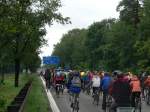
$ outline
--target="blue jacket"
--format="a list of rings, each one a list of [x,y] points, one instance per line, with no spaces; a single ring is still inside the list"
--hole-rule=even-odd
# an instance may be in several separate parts
[[[101,89],[105,92],[108,92],[109,87],[112,81],[111,77],[109,76],[104,76],[102,80],[101,79],[101,84],[100,85]]]

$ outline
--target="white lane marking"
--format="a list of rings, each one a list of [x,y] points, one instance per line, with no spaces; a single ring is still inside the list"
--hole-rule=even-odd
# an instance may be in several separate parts
[[[53,112],[60,112],[60,111],[52,95],[50,91],[47,92],[45,84],[45,82],[42,77],[40,77],[44,86],[44,88],[47,94],[49,102],[50,102],[50,106],[51,106]]]

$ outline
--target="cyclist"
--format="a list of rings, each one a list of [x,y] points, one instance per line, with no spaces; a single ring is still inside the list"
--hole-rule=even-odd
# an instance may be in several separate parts
[[[67,84],[68,94],[69,92],[69,90],[71,86],[71,82],[73,78],[73,72],[69,72]]]
[[[85,90],[86,78],[86,73],[83,71],[81,71],[80,74],[82,82],[82,86],[83,92]]]
[[[104,76],[101,81],[100,87],[103,93],[102,109],[105,110],[106,110],[106,98],[108,94],[109,90],[109,87],[112,81],[112,79],[109,73],[104,73]]]
[[[47,92],[50,87],[51,77],[51,73],[49,69],[46,69],[44,76],[46,82],[46,86],[47,90]]]
[[[144,83],[147,77],[146,78],[147,73],[146,72],[142,72],[140,75],[141,77],[140,78],[141,86],[141,90],[143,101],[145,98],[145,93],[144,95],[145,88],[145,84]]]
[[[136,75],[134,75],[133,78],[131,78],[130,84],[132,92],[131,97],[131,103],[132,107],[135,107],[135,98],[140,98],[141,90],[141,86],[140,81]]]
[[[89,76],[89,71],[87,71],[86,74],[86,82],[85,89],[88,94],[90,94],[90,90],[92,83],[92,82]]]
[[[55,84],[55,89],[57,94],[58,90],[58,86],[61,86],[61,89],[63,89],[64,77],[61,72],[57,72],[54,78]],[[63,94],[63,91],[62,92]]]
[[[98,89],[99,92],[100,84],[100,76],[99,78],[98,74],[94,74],[92,80],[92,84],[93,92],[93,96]]]
[[[144,84],[146,87],[150,87],[150,75],[149,75],[144,82]]]
[[[81,89],[81,84],[80,73],[78,72],[74,72],[73,75],[71,82],[70,88],[69,89],[71,90],[69,90],[74,98],[74,96],[80,97],[79,96]],[[71,108],[73,105],[73,101],[71,101]]]
[[[110,91],[110,95],[113,97],[114,101],[112,105],[111,104],[111,109],[112,111],[116,111],[116,108],[119,107],[129,107],[130,105],[130,99],[131,91],[129,82],[124,79],[123,73],[119,72],[117,73],[116,74],[116,78],[111,87],[109,93]]]
[[[144,82],[145,87],[148,88],[148,93],[146,94],[150,95],[150,74]],[[148,98],[147,100],[149,100]],[[150,97],[150,96],[149,95],[149,97]],[[149,102],[148,101],[148,103],[149,103]]]

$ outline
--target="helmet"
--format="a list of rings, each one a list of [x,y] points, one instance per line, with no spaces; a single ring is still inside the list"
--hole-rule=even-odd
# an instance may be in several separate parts
[[[75,76],[79,77],[80,75],[80,73],[79,72],[75,72],[74,71],[73,76]]]
[[[120,70],[115,70],[112,74],[112,76],[116,76],[119,77],[117,76],[122,75],[122,72]]]
[[[57,77],[60,77],[61,76],[61,72],[59,70],[56,74]]]

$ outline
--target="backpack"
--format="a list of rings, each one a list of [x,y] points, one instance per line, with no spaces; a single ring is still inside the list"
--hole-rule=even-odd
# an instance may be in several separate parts
[[[72,82],[72,86],[77,87],[81,87],[81,81],[79,77],[73,77]]]

